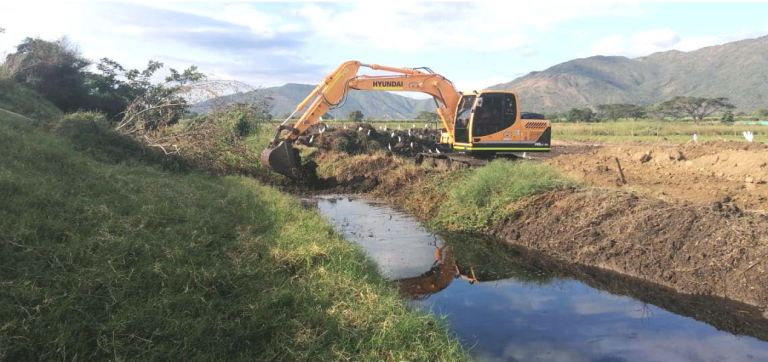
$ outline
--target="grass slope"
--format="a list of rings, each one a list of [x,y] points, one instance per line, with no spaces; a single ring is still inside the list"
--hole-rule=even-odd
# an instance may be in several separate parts
[[[43,97],[34,91],[26,88],[19,84],[7,79],[0,79],[0,108],[26,116],[34,119],[43,120],[54,120],[58,118],[62,115],[61,111],[55,106]]]
[[[140,164],[108,162],[76,149],[69,141],[42,131],[24,122],[0,116],[0,297],[0,360],[130,360],[153,361],[178,360],[200,361],[347,360],[464,360],[467,356],[434,319],[409,310],[359,249],[341,239],[316,211],[303,209],[295,199],[241,176],[221,178],[195,173],[175,173]]]

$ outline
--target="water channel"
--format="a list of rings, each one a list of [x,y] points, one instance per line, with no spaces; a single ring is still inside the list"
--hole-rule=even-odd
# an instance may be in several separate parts
[[[359,244],[376,263],[384,276],[394,281],[412,306],[446,317],[452,331],[478,360],[490,361],[768,361],[768,322],[756,308],[718,298],[678,294],[666,288],[610,272],[555,261],[542,254],[505,245],[497,241],[464,235],[438,234],[424,228],[415,217],[397,211],[384,203],[370,199],[339,196],[325,196],[317,199],[317,207],[338,229],[347,240]]]

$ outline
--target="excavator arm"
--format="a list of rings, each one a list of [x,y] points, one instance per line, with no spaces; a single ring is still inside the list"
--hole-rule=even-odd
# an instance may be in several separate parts
[[[269,147],[262,152],[262,162],[275,171],[292,178],[299,179],[304,176],[297,150],[293,149],[292,143],[310,127],[320,121],[320,117],[330,109],[341,106],[351,89],[362,90],[383,90],[427,93],[432,96],[435,101],[438,114],[445,129],[453,138],[453,123],[460,94],[449,80],[424,68],[417,69],[388,67],[375,64],[364,64],[357,61],[349,61],[342,64],[322,81],[296,108],[294,112],[280,125]],[[396,73],[391,75],[357,75],[361,67]],[[292,117],[306,108],[296,123],[288,124]]]

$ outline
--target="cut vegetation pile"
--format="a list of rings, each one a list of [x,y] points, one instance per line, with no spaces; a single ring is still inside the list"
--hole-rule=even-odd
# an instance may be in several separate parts
[[[248,178],[215,176],[150,165],[153,156],[126,144],[93,141],[89,147],[43,131],[29,123],[0,116],[0,361],[54,360],[125,360],[148,361],[187,360],[267,361],[284,360],[463,360],[467,357],[436,320],[407,309],[390,284],[384,281],[359,249],[341,239],[316,211],[303,209],[297,200]],[[74,123],[55,128],[72,139]]]
[[[435,151],[440,132],[423,128],[397,129],[378,127],[368,123],[357,123],[346,127],[330,128],[326,126],[314,126],[306,135],[301,136],[297,144],[315,147],[320,149],[345,153],[350,155],[371,154],[380,151],[390,151],[395,154],[405,156],[414,156],[421,152]]]

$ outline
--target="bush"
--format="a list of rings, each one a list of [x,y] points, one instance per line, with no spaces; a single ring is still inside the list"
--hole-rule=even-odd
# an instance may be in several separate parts
[[[724,124],[733,124],[735,121],[734,116],[732,111],[728,110],[724,112],[723,113],[720,119],[720,122]]]
[[[147,164],[158,165],[165,170],[180,171],[186,171],[192,168],[188,161],[183,160],[181,156],[172,154],[166,155],[161,149],[150,147],[128,136],[119,134],[111,129],[105,116],[97,112],[76,112],[65,116],[52,127],[54,131],[70,140],[77,150],[83,151],[98,161],[110,164]]]

